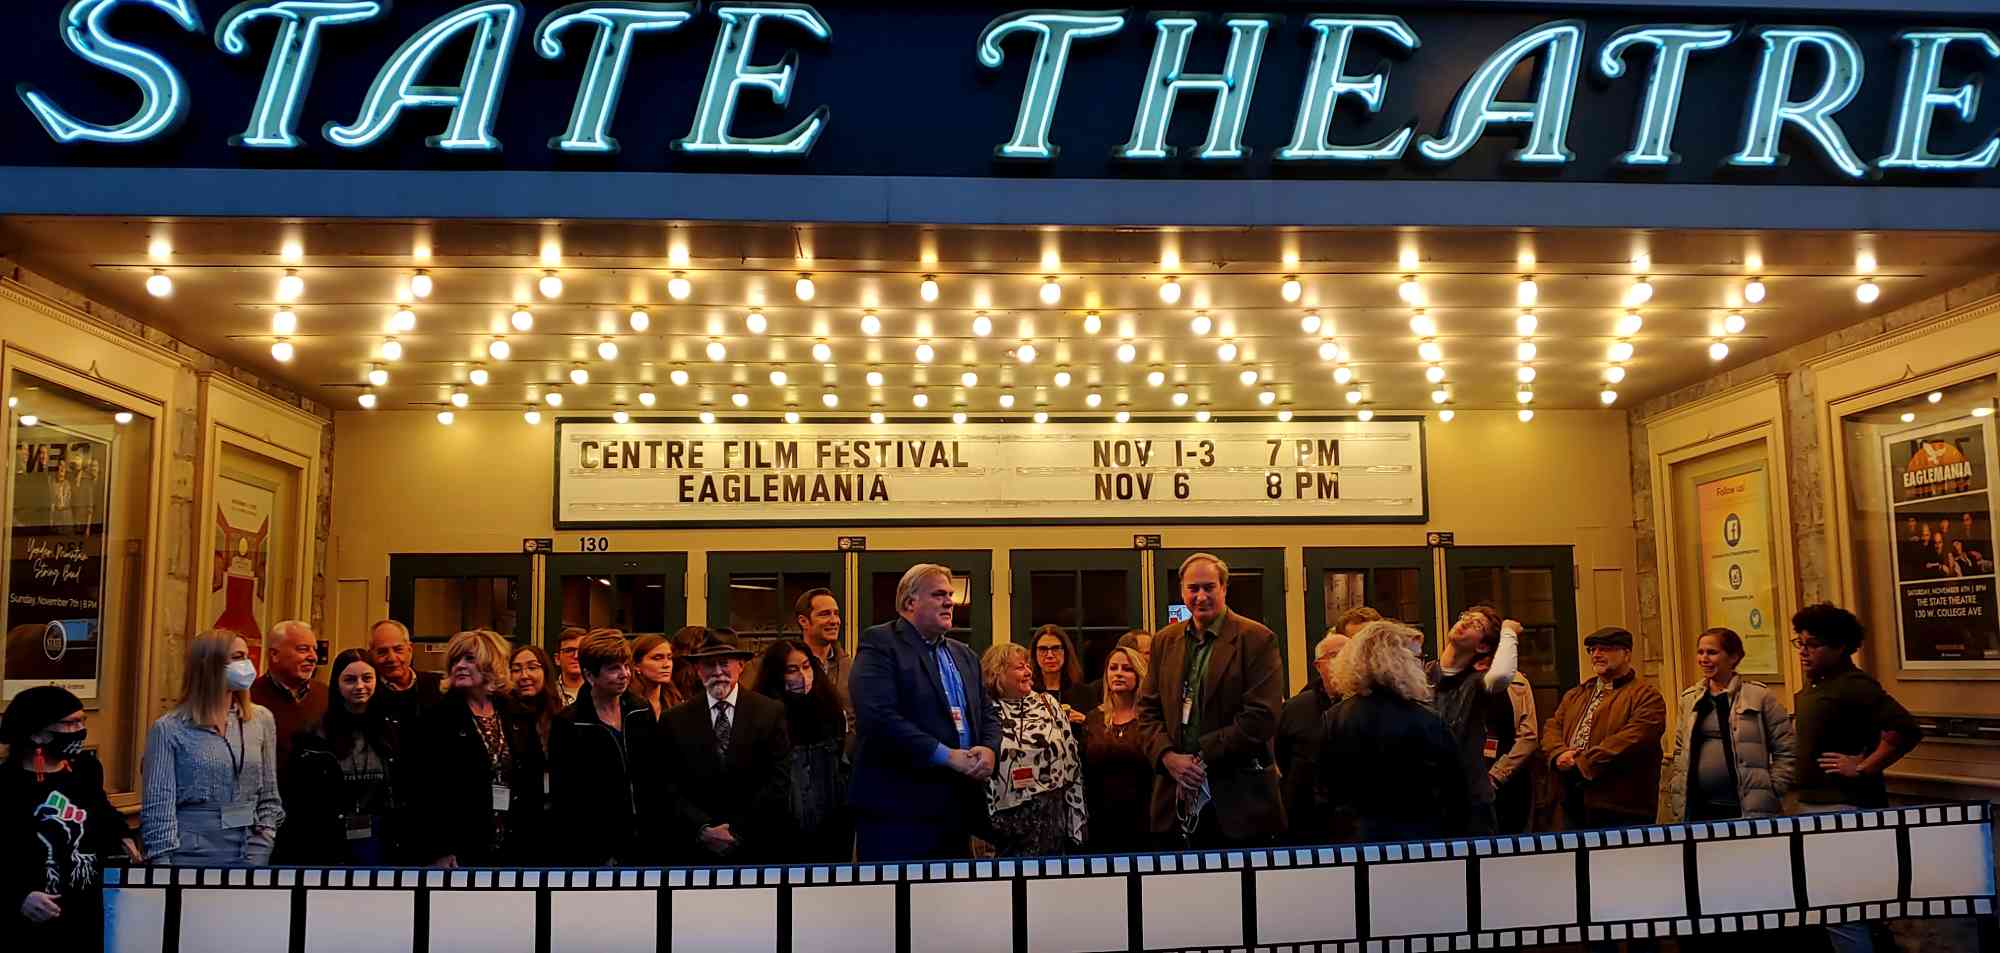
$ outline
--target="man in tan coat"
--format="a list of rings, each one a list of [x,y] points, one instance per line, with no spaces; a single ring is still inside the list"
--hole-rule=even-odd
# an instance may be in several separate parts
[[[1198,553],[1185,559],[1179,573],[1181,596],[1191,616],[1162,630],[1153,641],[1152,664],[1141,688],[1137,711],[1151,761],[1159,768],[1151,804],[1152,829],[1168,848],[1270,844],[1287,828],[1272,743],[1284,694],[1279,642],[1268,628],[1227,609],[1228,566],[1214,554]]]
[[[1659,692],[1632,669],[1633,639],[1629,630],[1609,625],[1592,633],[1584,641],[1596,676],[1567,692],[1541,733],[1541,750],[1554,776],[1561,827],[1567,830],[1651,824],[1656,821],[1666,704]]]

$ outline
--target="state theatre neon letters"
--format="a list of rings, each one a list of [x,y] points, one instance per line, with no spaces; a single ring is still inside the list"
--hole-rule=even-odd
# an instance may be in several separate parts
[[[1614,29],[1591,50],[1585,19],[1554,19],[1522,29],[1462,75],[1457,60],[1425,63],[1421,36],[1402,16],[1329,12],[1304,16],[1037,9],[1003,13],[973,36],[921,36],[945,51],[967,42],[979,69],[1000,78],[1012,52],[1020,72],[971,95],[1018,96],[1013,128],[992,130],[994,158],[1028,164],[1056,162],[1062,127],[1123,122],[1103,93],[1133,96],[1129,136],[1102,157],[1127,163],[1230,166],[1251,160],[1250,115],[1277,107],[1257,84],[1260,72],[1311,38],[1290,112],[1289,141],[1269,142],[1268,166],[1289,168],[1454,164],[1497,130],[1521,143],[1504,161],[1520,168],[1560,169],[1577,163],[1570,141],[1585,72],[1599,84],[1589,96],[1632,95],[1637,107],[1616,133],[1630,145],[1610,163],[1626,174],[1662,173],[1681,164],[1675,131],[1691,75],[1748,67],[1740,124],[1721,165],[1769,171],[1809,152],[1845,181],[1901,175],[1981,173],[2000,165],[2000,134],[1979,111],[1981,87],[2000,58],[2000,41],[1990,29],[1942,26],[1869,33],[1873,51],[1893,36],[1899,68],[1879,64],[1872,81],[1890,87],[1879,158],[1864,161],[1851,138],[1866,117],[1844,114],[1871,80],[1863,45],[1839,27],[1640,23]],[[684,136],[662,132],[654,115],[626,117],[624,129],[649,133],[659,155],[784,159],[808,156],[835,120],[824,90],[851,90],[854,84],[816,83],[812,71],[834,70],[832,56],[802,66],[798,43],[831,49],[834,23],[808,3],[587,0],[550,9],[528,35],[526,0],[474,0],[418,26],[376,71],[350,123],[326,122],[320,135],[339,149],[362,149],[381,142],[411,110],[449,109],[444,129],[424,141],[443,153],[492,153],[502,148],[494,129],[519,44],[530,43],[543,61],[578,63],[567,129],[550,128],[546,148],[561,154],[617,153],[618,103],[636,56],[688,56],[684,48],[640,37],[712,26],[716,39],[698,90],[685,91],[693,113]],[[118,122],[23,81],[18,96],[58,144],[146,145],[174,135],[192,108],[227,109],[230,103],[195,103],[188,82],[165,55],[143,44],[145,31],[202,31],[196,0],[70,0],[56,24],[64,46],[87,64],[137,85],[138,108]],[[322,54],[353,58],[362,44],[387,44],[388,0],[247,0],[224,13],[213,38],[224,55],[243,58],[268,36],[267,64],[243,131],[230,145],[281,152],[309,147],[296,129]],[[1440,69],[1464,77],[1445,116],[1389,116],[1392,60],[1404,81],[1435,86]],[[746,96],[775,108],[790,128],[766,137],[738,135],[731,124]],[[1199,145],[1170,143],[1173,114],[1184,98],[1207,110],[1206,136]],[[1095,86],[1059,117],[1065,78],[1085,61]],[[1940,150],[1932,140],[1948,123],[1980,133]],[[1526,98],[1501,99],[1507,77],[1526,71]],[[1374,128],[1362,137],[1339,107],[1346,98]],[[1188,69],[1197,56],[1222,63],[1215,73]],[[425,76],[455,73],[455,85],[429,85]],[[1603,120],[1586,118],[1592,136],[1608,135]],[[933,19],[917,17],[899,27],[928,30]],[[336,100],[351,90],[319,89],[319,100]],[[870,61],[896,83],[896,64]],[[923,133],[913,115],[910,149]],[[890,109],[883,98],[854,108]],[[1271,42],[1287,32],[1299,43]],[[1712,122],[1699,134],[1720,137]]]

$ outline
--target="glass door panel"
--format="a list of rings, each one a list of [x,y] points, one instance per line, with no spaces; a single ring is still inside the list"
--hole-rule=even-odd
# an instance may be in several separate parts
[[[406,624],[414,641],[428,647],[417,653],[413,663],[421,670],[442,670],[444,644],[456,632],[487,628],[514,642],[525,643],[533,636],[530,609],[532,588],[532,557],[527,555],[461,554],[455,555],[409,554],[390,556],[390,617]]]
[[[821,587],[841,594],[845,587],[844,557],[837,553],[709,553],[707,626],[732,628],[747,647],[759,651],[773,639],[800,637],[801,631],[793,610],[799,595]]]
[[[1087,680],[1094,680],[1101,671],[1103,660],[1124,633],[1145,627],[1140,554],[1135,550],[1018,550],[1011,553],[1012,579],[1011,612],[1011,640],[1029,646],[1035,629],[1051,624],[1063,627],[1077,645]]]
[[[860,604],[855,615],[860,629],[897,619],[895,593],[904,573],[911,567],[923,562],[951,567],[953,576],[954,604],[952,637],[966,642],[977,653],[983,653],[993,642],[991,611],[991,551],[868,551],[859,555],[860,584],[857,595]]]
[[[1230,568],[1226,602],[1231,611],[1263,624],[1280,637],[1280,656],[1288,673],[1294,638],[1287,632],[1282,549],[1163,549],[1155,552],[1156,618],[1161,628],[1188,617],[1180,595],[1179,570],[1185,559],[1197,552],[1207,552],[1223,560]]]
[[[1316,641],[1350,609],[1367,606],[1387,617],[1423,630],[1429,650],[1435,651],[1435,584],[1431,555],[1424,547],[1357,547],[1353,548],[1310,548],[1304,551],[1305,573],[1309,589],[1306,601],[1307,637]]]
[[[545,569],[544,636],[552,648],[557,635],[566,627],[619,629],[629,637],[651,634],[669,635],[682,626],[686,613],[686,556],[678,552],[620,555],[590,554],[560,554],[549,556]]]

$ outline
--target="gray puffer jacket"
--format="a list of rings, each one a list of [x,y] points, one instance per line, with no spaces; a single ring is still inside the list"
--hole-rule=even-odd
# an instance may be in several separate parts
[[[1794,735],[1791,716],[1768,685],[1739,677],[1733,677],[1726,694],[1730,697],[1729,737],[1734,758],[1739,801],[1745,816],[1768,816],[1782,813],[1784,797],[1793,785],[1796,774]],[[1691,737],[1695,707],[1707,690],[1705,681],[1682,691],[1677,700],[1678,719],[1674,739],[1668,754],[1666,822],[1679,822],[1687,820],[1687,792],[1690,782]]]

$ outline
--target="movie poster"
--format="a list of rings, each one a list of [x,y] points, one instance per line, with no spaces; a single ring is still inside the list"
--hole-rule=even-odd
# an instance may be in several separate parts
[[[35,685],[58,684],[86,700],[97,697],[105,578],[105,533],[109,507],[112,443],[80,430],[45,424],[17,428],[15,437],[11,534],[8,543],[5,668],[0,694],[8,697]]]
[[[1884,438],[1893,537],[1898,621],[1904,668],[2000,669],[2000,615],[1996,606],[1992,510],[1993,434],[1990,420],[1965,418],[1949,424],[1916,429]]]
[[[263,660],[262,639],[272,621],[269,617],[272,542],[271,532],[276,503],[276,490],[231,474],[219,474],[214,482],[216,498],[213,559],[208,606],[219,608],[211,627],[236,632],[248,645],[251,659],[261,670]]]
[[[1746,655],[1738,668],[1748,675],[1780,675],[1778,630],[1781,623],[1777,620],[1766,472],[1760,469],[1700,483],[1695,487],[1700,528],[1699,541],[1703,583],[1702,628],[1721,626],[1734,630],[1742,639]]]

